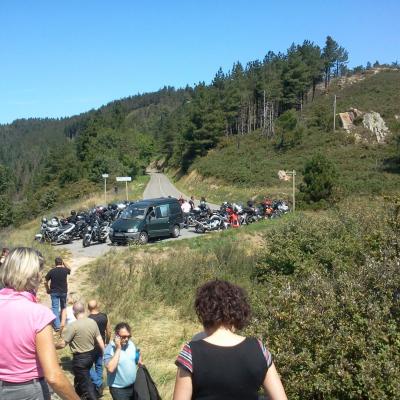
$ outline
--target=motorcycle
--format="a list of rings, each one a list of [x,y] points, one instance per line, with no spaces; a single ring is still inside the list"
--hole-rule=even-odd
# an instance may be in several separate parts
[[[86,232],[83,238],[83,247],[88,247],[94,242],[105,243],[109,234],[109,230],[110,222],[108,221],[100,221],[97,217],[93,223],[87,226]]]
[[[272,205],[273,210],[271,218],[277,218],[289,212],[289,207],[285,201],[281,200],[275,200]]]
[[[205,233],[206,231],[223,230],[227,229],[230,225],[228,220],[227,217],[221,215],[217,213],[214,213],[210,218],[203,220],[195,220],[195,231],[198,233]]]
[[[69,223],[61,224],[57,217],[53,217],[49,222],[45,216],[42,220],[41,226],[40,233],[35,235],[35,240],[42,242],[48,242],[54,244],[59,244],[63,243],[65,244],[70,243],[73,239],[73,231],[75,227],[75,224]]]

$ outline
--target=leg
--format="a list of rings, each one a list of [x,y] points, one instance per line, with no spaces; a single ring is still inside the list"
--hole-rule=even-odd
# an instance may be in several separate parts
[[[54,329],[59,330],[60,328],[60,298],[58,293],[51,293],[50,296],[51,296],[52,310],[56,318],[53,324]]]
[[[74,385],[76,391],[79,395],[84,397],[88,400],[97,400],[95,388],[90,378],[90,369],[93,363],[93,356],[91,352],[86,353],[75,354],[73,360]]]
[[[91,380],[97,388],[101,388],[103,379],[103,360],[101,350],[100,352],[96,352],[94,358],[94,363],[90,371]]]
[[[59,295],[60,301],[60,309],[62,309],[66,308],[67,294],[68,293],[62,293]]]

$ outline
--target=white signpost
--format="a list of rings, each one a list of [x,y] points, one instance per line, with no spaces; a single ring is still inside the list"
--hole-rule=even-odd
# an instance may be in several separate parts
[[[131,182],[132,180],[132,178],[130,177],[116,177],[116,181],[119,182],[125,182],[126,186],[126,199],[128,202],[128,182]]]
[[[104,180],[104,191],[105,205],[107,205],[106,189],[106,183],[107,179],[109,176],[109,174],[104,173],[103,175],[102,173],[102,177]]]

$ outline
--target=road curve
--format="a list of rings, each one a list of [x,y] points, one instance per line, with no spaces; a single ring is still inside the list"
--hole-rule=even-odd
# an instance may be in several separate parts
[[[150,176],[150,180],[143,194],[143,199],[162,197],[169,197],[167,196],[175,197],[179,199],[181,195],[186,199],[190,199],[190,195],[185,194],[178,190],[171,182],[165,174],[154,172],[147,172]],[[208,203],[211,209],[219,209],[219,205]],[[199,200],[195,200],[195,204],[198,204]]]

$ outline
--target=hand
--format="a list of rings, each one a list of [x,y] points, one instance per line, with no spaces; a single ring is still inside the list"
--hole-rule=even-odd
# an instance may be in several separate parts
[[[121,340],[120,336],[116,335],[115,334],[114,342],[116,346],[116,349],[121,349]]]

